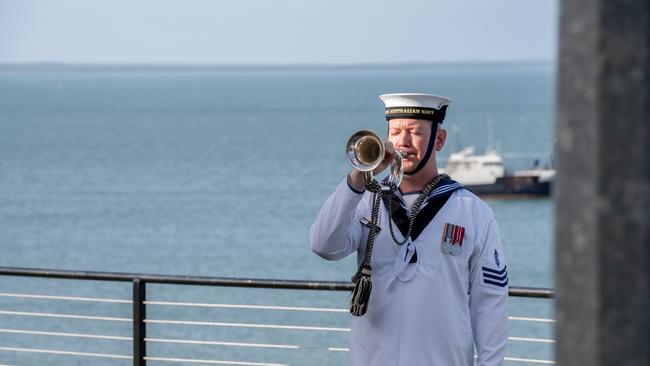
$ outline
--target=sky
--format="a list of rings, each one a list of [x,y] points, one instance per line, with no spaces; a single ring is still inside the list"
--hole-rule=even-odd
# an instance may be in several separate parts
[[[316,64],[342,64],[533,61],[554,61],[557,53],[558,0],[246,0],[0,0],[0,63],[45,62],[80,63],[127,63],[257,65]]]

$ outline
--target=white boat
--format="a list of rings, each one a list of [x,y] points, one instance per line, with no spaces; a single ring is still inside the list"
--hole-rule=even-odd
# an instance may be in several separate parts
[[[493,149],[488,149],[484,155],[476,155],[474,147],[467,147],[449,155],[447,166],[439,170],[450,176],[478,195],[485,196],[546,196],[550,195],[556,170],[539,166],[537,159],[532,169],[516,171],[510,174],[504,166],[502,155]]]

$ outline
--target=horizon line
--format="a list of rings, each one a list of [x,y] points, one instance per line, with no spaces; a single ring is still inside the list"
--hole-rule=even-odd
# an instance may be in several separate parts
[[[53,61],[33,62],[0,62],[0,69],[15,68],[46,69],[50,68],[55,69],[71,68],[90,69],[149,69],[153,70],[194,69],[283,69],[296,68],[300,69],[323,68],[358,68],[369,67],[373,68],[390,67],[418,67],[437,66],[492,65],[496,66],[503,65],[511,65],[556,64],[556,59],[531,59],[529,60],[489,60],[455,61],[417,62],[370,62],[348,63],[243,63],[236,64],[230,63],[188,63],[166,62],[68,62]]]

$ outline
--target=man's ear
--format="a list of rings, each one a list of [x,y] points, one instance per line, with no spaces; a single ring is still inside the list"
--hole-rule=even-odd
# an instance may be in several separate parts
[[[439,126],[438,129],[436,136],[435,147],[436,151],[440,151],[443,147],[446,140],[446,130]]]

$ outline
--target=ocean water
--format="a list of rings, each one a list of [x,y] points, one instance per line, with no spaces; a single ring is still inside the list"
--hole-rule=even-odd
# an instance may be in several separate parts
[[[535,157],[548,161],[554,145],[555,71],[551,64],[457,65],[286,68],[174,69],[151,71],[139,69],[76,69],[72,68],[0,70],[0,266],[193,275],[348,281],[355,270],[355,258],[329,263],[310,252],[307,231],[324,200],[349,170],[344,154],[344,143],[354,131],[365,127],[383,133],[386,127],[380,93],[416,91],[449,96],[454,100],[444,125],[452,133],[439,158],[443,159],[457,146],[476,146],[478,153],[490,146],[510,156],[526,157],[507,161],[509,169],[528,167]],[[52,349],[130,355],[132,345],[127,341],[29,335],[1,331],[23,329],[130,336],[130,323],[93,320],[66,320],[34,316],[20,317],[2,311],[50,312],[130,317],[129,304],[34,300],[0,296],[0,360],[0,364],[32,365],[41,364],[88,365],[88,357],[12,351],[1,347]],[[241,342],[300,344],[301,349],[259,348],[240,346],[147,344],[151,356],[250,361],[299,365],[338,365],[344,363],[345,352],[327,351],[327,347],[346,347],[347,331],[307,331],[149,324],[149,338],[184,338]],[[512,286],[553,287],[553,243],[554,207],[551,199],[489,200],[500,225]],[[147,292],[152,300],[345,308],[349,294],[284,291],[223,289],[152,285]],[[227,322],[299,324],[345,328],[350,324],[347,314],[212,308],[193,308],[150,305],[147,315],[154,319],[180,319]],[[130,285],[4,277],[0,281],[1,293],[33,293],[130,299]],[[544,300],[511,299],[511,315],[552,317],[552,304]],[[553,358],[550,344],[511,342],[508,353],[513,357]],[[511,336],[552,337],[552,329],[544,324],[511,322]],[[92,364],[128,364],[130,360],[91,357]]]

